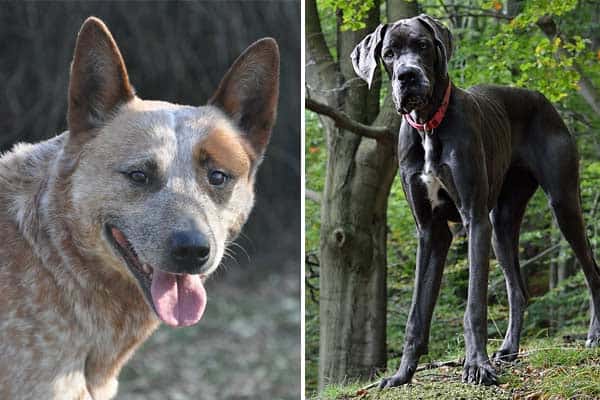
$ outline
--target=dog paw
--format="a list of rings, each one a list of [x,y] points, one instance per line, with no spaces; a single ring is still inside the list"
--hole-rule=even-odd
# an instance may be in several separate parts
[[[394,374],[393,376],[385,378],[382,379],[379,386],[380,389],[395,387],[403,385],[409,383],[412,377],[401,374]]]
[[[486,360],[485,362],[477,362],[469,363],[465,362],[464,368],[462,376],[462,381],[465,383],[474,384],[493,385],[498,383],[498,380],[496,372],[490,361]]]
[[[585,345],[588,348],[592,348],[599,347],[600,345],[600,334],[598,335],[592,335],[587,338]]]
[[[501,348],[493,354],[491,358],[493,362],[497,363],[504,362],[510,362],[514,361],[517,357],[518,351],[517,351],[510,349]]]

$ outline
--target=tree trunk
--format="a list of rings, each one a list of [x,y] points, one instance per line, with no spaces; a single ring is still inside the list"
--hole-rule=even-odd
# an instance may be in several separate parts
[[[386,366],[386,215],[387,197],[392,179],[384,180],[392,169],[393,151],[352,133],[333,128],[327,130],[328,142],[328,157],[325,188],[321,210],[320,254],[321,258],[320,285],[320,340],[319,385],[321,389],[325,384],[342,382],[348,378],[372,376],[376,370]],[[339,56],[339,68],[344,80],[345,89],[339,92],[339,101],[345,113],[359,122],[368,123],[373,121],[378,111],[378,95],[379,83],[374,86],[374,91],[370,94],[365,84],[355,76],[349,58],[352,47],[374,28],[379,21],[377,4],[371,13],[365,30],[354,32],[338,30],[337,48]]]
[[[387,200],[396,171],[395,148],[389,144],[366,138],[338,128],[324,116],[322,120],[327,135],[328,155],[325,188],[321,199],[320,264],[320,330],[319,385],[321,390],[326,384],[343,382],[348,379],[372,377],[376,371],[386,367],[386,316]],[[366,29],[355,32],[338,30],[337,47],[339,62],[334,61],[324,41],[314,0],[307,0],[306,5],[307,30],[307,53],[306,68],[307,90],[310,97],[341,109],[351,118],[362,123],[393,127],[396,132],[399,127],[399,119],[387,98],[380,112],[379,101],[380,78],[375,81],[371,91],[354,73],[349,56],[354,46],[379,23],[379,5],[375,4],[369,15]]]

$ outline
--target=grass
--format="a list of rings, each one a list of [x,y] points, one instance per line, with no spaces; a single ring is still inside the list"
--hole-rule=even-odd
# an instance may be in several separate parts
[[[444,367],[417,372],[411,384],[404,387],[380,391],[376,389],[365,391],[358,390],[371,382],[352,382],[345,385],[327,387],[319,396],[314,389],[308,397],[314,399],[527,399],[600,399],[600,349],[586,349],[584,345],[587,328],[586,308],[587,302],[584,280],[580,273],[562,283],[559,287],[532,301],[526,316],[526,322],[540,317],[540,310],[551,309],[552,313],[546,312],[546,319],[555,314],[570,322],[546,320],[547,327],[541,327],[542,322],[526,325],[519,355],[517,361],[496,366],[501,380],[499,386],[487,387],[461,384],[462,367]],[[464,343],[462,337],[462,312],[465,307],[459,305],[450,287],[446,284],[434,314],[428,355],[421,357],[421,364],[436,361],[457,360],[464,356]],[[399,364],[406,315],[404,311],[390,314],[388,341],[388,370],[382,376],[390,376]],[[506,305],[500,304],[489,305],[488,354],[492,354],[500,345],[507,323],[506,319],[507,313]],[[407,310],[406,296],[402,289],[395,294],[393,310]],[[451,281],[452,277],[447,273],[444,281]],[[559,325],[560,329],[552,328]]]
[[[382,390],[375,388],[367,390],[362,389],[370,382],[356,382],[345,385],[329,386],[319,395],[313,395],[312,399],[326,400],[345,399],[487,399],[600,399],[600,349],[586,349],[579,344],[565,343],[561,338],[532,339],[523,345],[521,355],[517,361],[497,366],[501,383],[497,386],[481,386],[464,384],[460,382],[462,367],[445,367],[417,372],[411,384],[402,387]]]

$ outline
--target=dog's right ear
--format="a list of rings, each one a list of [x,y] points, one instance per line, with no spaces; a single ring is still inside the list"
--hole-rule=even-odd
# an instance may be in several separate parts
[[[367,83],[370,89],[373,79],[374,73],[379,63],[382,42],[389,24],[380,24],[373,33],[366,36],[354,49],[351,54],[351,58],[355,73]]]
[[[69,128],[72,137],[89,130],[100,127],[111,116],[113,111],[120,105],[134,98],[134,90],[130,84],[124,61],[118,48],[110,32],[106,26],[99,18],[89,17],[83,24],[78,35],[76,43],[74,57],[72,62],[69,89],[69,101],[68,120]]]

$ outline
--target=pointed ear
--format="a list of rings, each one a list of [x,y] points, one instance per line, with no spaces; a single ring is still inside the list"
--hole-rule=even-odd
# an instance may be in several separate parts
[[[453,38],[449,29],[438,20],[431,17],[425,14],[420,14],[417,18],[433,35],[435,44],[437,49],[438,59],[442,76],[445,76],[447,72],[447,65],[451,58],[453,51]]]
[[[108,120],[115,109],[122,104],[134,98],[134,90],[131,86],[122,56],[110,32],[104,23],[98,18],[90,17],[83,24],[78,35],[71,70],[69,89],[69,104],[68,117],[69,129],[72,135],[99,127]]]
[[[381,48],[384,36],[387,30],[388,24],[380,24],[373,33],[366,36],[354,49],[351,54],[352,63],[356,74],[367,83],[370,89],[373,79],[374,73],[379,63]]]
[[[216,106],[226,113],[241,129],[259,159],[264,152],[269,140],[272,128],[275,122],[278,99],[279,85],[279,51],[276,41],[271,38],[264,38],[250,45],[238,58],[230,68],[221,81],[216,92],[210,100],[209,104]]]

